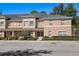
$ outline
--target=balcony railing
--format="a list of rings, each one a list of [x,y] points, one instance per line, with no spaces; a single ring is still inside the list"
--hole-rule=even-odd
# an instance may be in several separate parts
[[[45,28],[42,26],[37,26],[36,28],[41,29]]]

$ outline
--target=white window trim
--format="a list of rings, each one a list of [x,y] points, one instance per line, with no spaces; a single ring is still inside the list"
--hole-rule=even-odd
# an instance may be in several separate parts
[[[48,32],[48,36],[51,37],[52,35],[52,31],[49,30]]]
[[[49,20],[49,25],[53,25],[53,20]]]
[[[29,26],[28,25],[28,21],[24,21],[24,26]],[[26,24],[27,22],[27,25]]]
[[[62,23],[59,24],[64,25],[65,25],[65,20],[61,20],[60,22]]]
[[[29,26],[34,26],[34,21],[30,21],[29,24]],[[32,24],[30,23],[33,22]]]
[[[2,20],[0,23],[0,26],[3,26],[4,24],[4,22]],[[2,21],[2,25],[1,23]]]
[[[58,36],[67,36],[67,31],[62,31],[58,31]],[[59,33],[61,32],[61,34]]]

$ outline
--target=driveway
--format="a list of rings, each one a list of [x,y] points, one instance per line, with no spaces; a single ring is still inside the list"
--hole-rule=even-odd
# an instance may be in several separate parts
[[[38,51],[42,50],[47,51],[51,51],[51,53],[40,53],[40,55],[45,56],[79,56],[79,42],[77,41],[21,41],[17,40],[11,41],[5,40],[1,40],[0,43],[0,52],[14,51],[19,50],[23,50],[32,49],[34,51]]]

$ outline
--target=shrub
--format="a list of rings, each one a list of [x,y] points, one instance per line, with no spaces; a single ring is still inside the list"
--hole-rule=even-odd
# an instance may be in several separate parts
[[[50,37],[47,36],[43,37],[42,41],[43,40],[54,40]]]
[[[15,37],[10,37],[10,40],[18,40],[18,36],[13,36]]]
[[[26,39],[30,38],[30,36],[26,36],[25,35],[24,40],[28,40]]]
[[[78,37],[72,36],[55,36],[51,37],[44,37],[43,40],[78,40],[79,39],[79,35]]]
[[[0,40],[3,40],[4,38],[5,37],[0,37]]]
[[[35,40],[38,39],[31,36],[26,36],[25,35],[24,40]]]
[[[24,40],[24,38],[19,38],[19,40]]]
[[[59,40],[76,40],[76,37],[74,36],[55,36],[51,38],[54,38],[52,39]]]
[[[75,40],[79,40],[79,36],[75,36]]]

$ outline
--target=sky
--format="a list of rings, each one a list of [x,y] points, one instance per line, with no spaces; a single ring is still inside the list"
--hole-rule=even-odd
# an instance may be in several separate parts
[[[40,12],[40,11],[44,11],[49,14],[51,11],[52,13],[52,11],[54,7],[60,5],[57,3],[0,3],[0,12],[2,12],[4,14],[27,14],[31,12],[32,10],[36,10]],[[78,12],[77,13],[78,17],[79,15],[79,4],[77,3],[73,3],[74,9],[75,7]],[[66,4],[65,5],[66,7]]]

